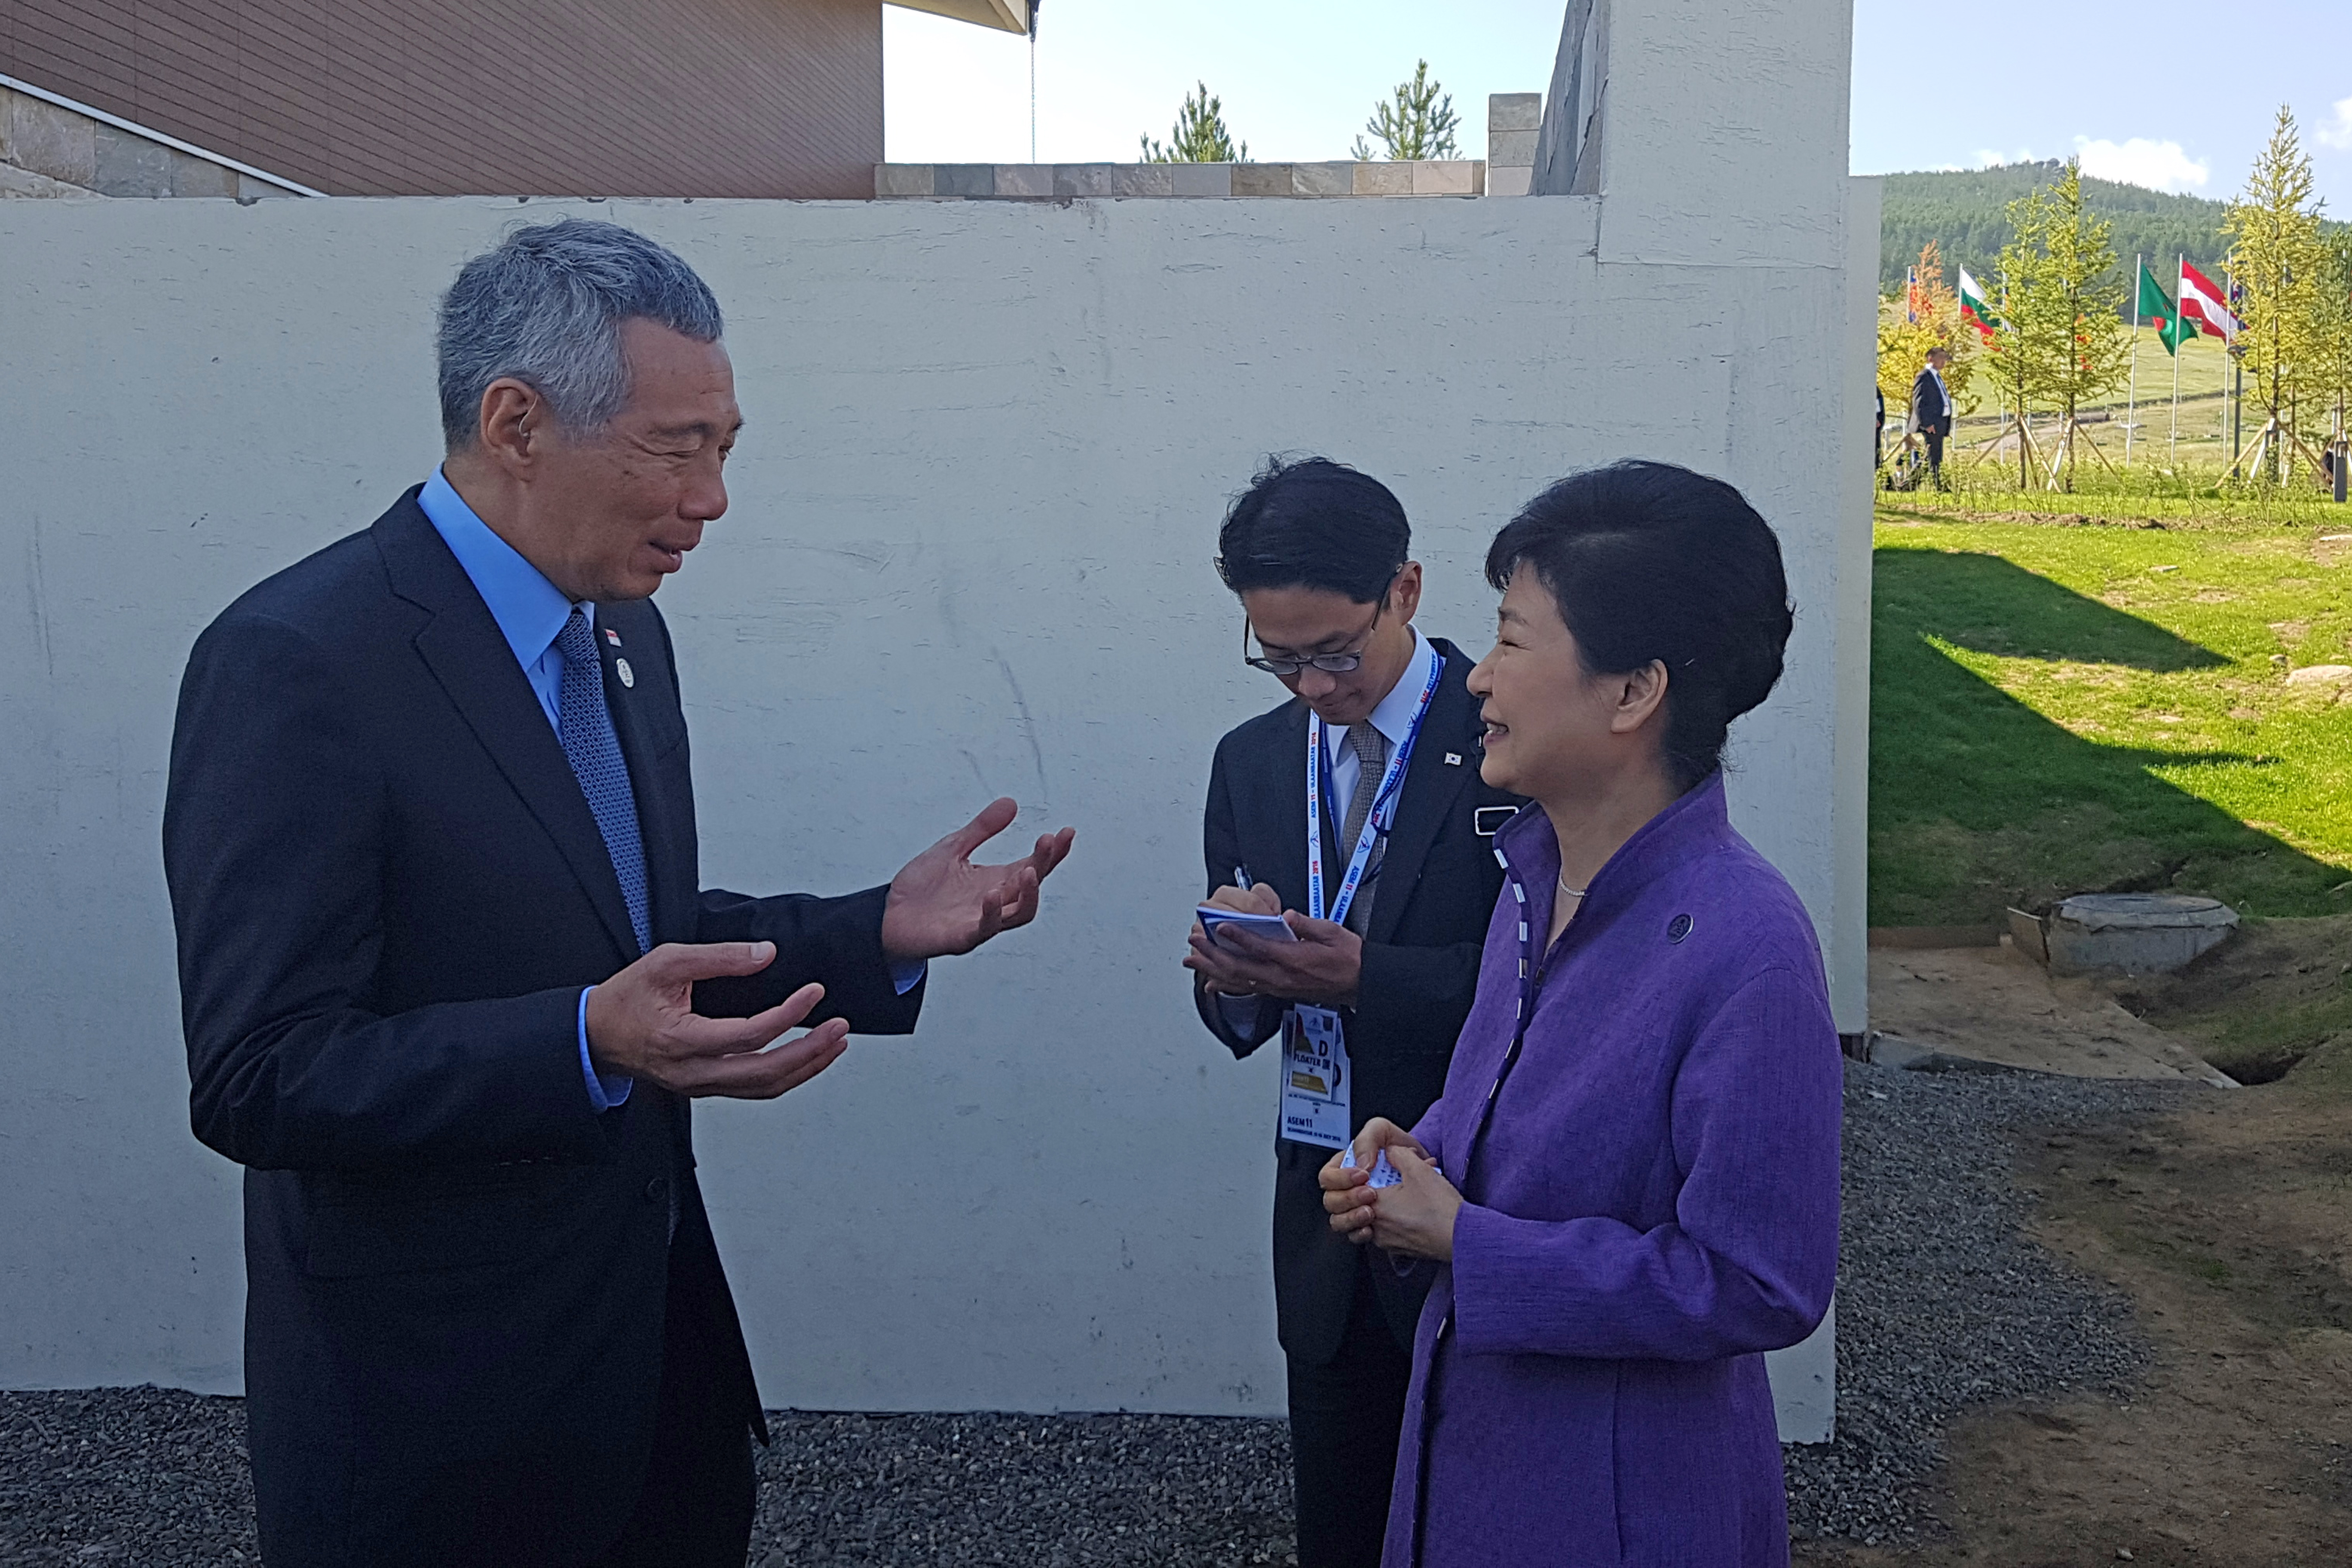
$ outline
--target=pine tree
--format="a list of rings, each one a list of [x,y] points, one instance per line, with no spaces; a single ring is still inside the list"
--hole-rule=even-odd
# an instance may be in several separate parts
[[[2049,195],[2042,243],[2046,261],[2038,277],[2052,296],[2047,309],[2053,321],[2063,323],[2069,343],[2053,361],[2047,390],[2051,402],[2062,416],[2066,458],[2064,489],[2073,489],[2078,410],[2121,387],[2126,374],[2130,344],[2124,312],[2126,299],[2110,239],[2112,225],[2089,216],[2083,204],[2079,160],[2069,160]]]
[[[2003,401],[2018,422],[2020,489],[2029,488],[2031,451],[2027,417],[2043,401],[2055,375],[2056,362],[2071,346],[2071,324],[2057,321],[2049,307],[2052,291],[2042,280],[2048,266],[2045,234],[2052,218],[2047,191],[2037,189],[2008,204],[2005,215],[2013,237],[1999,254],[1999,319],[1990,348],[1990,368]]]
[[[1992,344],[1997,378],[2020,419],[2020,488],[2031,484],[2024,417],[2037,404],[2056,414],[2066,459],[2063,488],[2072,489],[2081,408],[2121,386],[2126,374],[2130,344],[2123,312],[2125,295],[2106,222],[2092,217],[2083,204],[2079,162],[2068,161],[2055,184],[2011,204],[2007,212],[2015,235],[2000,257],[2005,299]]]
[[[1414,161],[1452,158],[1458,154],[1454,134],[1459,122],[1449,94],[1443,94],[1439,84],[1428,79],[1428,63],[1422,59],[1412,80],[1397,84],[1389,100],[1379,102],[1364,129],[1382,142],[1389,161]],[[1353,156],[1358,162],[1371,161],[1375,153],[1360,134],[1353,143]]]
[[[1234,163],[1249,161],[1246,142],[1235,143],[1223,120],[1221,100],[1199,82],[1197,93],[1187,93],[1167,145],[1149,136],[1140,137],[1142,162],[1158,163]]]
[[[2254,406],[2264,416],[2266,431],[2288,429],[2301,381],[2307,377],[2319,347],[2313,340],[2323,252],[2311,160],[2302,149],[2292,111],[2282,106],[2271,139],[2249,173],[2244,191],[2230,204],[2224,227],[2233,239],[2229,265],[2232,279],[2243,290],[2236,350],[2252,382]],[[2263,442],[2264,479],[2275,483],[2280,474],[2281,442],[2273,434]]]

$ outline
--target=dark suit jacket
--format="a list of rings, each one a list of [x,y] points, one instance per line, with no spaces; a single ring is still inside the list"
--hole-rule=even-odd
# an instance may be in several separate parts
[[[246,1167],[247,1416],[262,1549],[269,1565],[576,1564],[607,1545],[635,1506],[650,1447],[670,1277],[694,1294],[683,1306],[736,1376],[743,1420],[761,1419],[748,1359],[694,1178],[687,1102],[641,1080],[619,1109],[593,1112],[578,1056],[579,995],[637,956],[616,874],[560,743],[495,621],[409,491],[373,524],[248,591],[197,639],[180,694],[164,824],[196,1136]],[[878,941],[885,889],[835,900],[700,891],[687,731],[663,617],[648,601],[598,605],[608,702],[636,795],[655,942],[772,939],[780,956],[761,975],[697,987],[700,1011],[741,1016],[821,978],[827,1009],[870,1033],[910,1031],[921,996],[896,994]]]
[[[1349,1108],[1355,1128],[1377,1115],[1411,1128],[1441,1092],[1453,1047],[1475,994],[1481,949],[1502,879],[1489,836],[1520,801],[1481,782],[1478,704],[1464,684],[1475,661],[1444,639],[1430,639],[1448,664],[1408,769],[1366,931],[1358,1004],[1342,1014],[1355,1083]],[[1308,710],[1295,700],[1228,732],[1216,750],[1204,820],[1204,849],[1209,888],[1231,886],[1237,864],[1276,889],[1286,909],[1304,909],[1307,893],[1303,770]],[[1278,1139],[1274,1246],[1278,1327],[1285,1352],[1307,1364],[1328,1363],[1340,1348],[1360,1265],[1357,1247],[1329,1230],[1317,1179],[1331,1151]],[[1392,1330],[1408,1347],[1432,1271],[1401,1275],[1376,1253],[1370,1272]],[[1215,998],[1196,983],[1195,999],[1204,1024],[1238,1057],[1246,1057],[1277,1032],[1285,1005],[1262,999],[1252,1029],[1237,1034],[1227,1025]],[[1324,824],[1327,868],[1343,865],[1328,821]]]
[[[1948,398],[1932,372],[1923,368],[1915,381],[1912,397],[1913,424],[1919,432],[1949,435],[1951,411]]]

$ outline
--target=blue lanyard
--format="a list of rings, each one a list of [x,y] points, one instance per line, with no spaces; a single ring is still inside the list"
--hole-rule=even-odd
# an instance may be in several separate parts
[[[1391,813],[1412,752],[1445,668],[1445,658],[1433,647],[1427,648],[1431,668],[1407,734],[1391,757],[1353,850],[1335,901],[1325,915],[1322,840],[1323,801],[1328,762],[1322,719],[1310,713],[1307,730],[1307,816],[1308,892],[1307,914],[1343,923],[1362,880],[1375,843],[1384,831],[1383,817]],[[1366,782],[1360,776],[1357,786],[1360,791]]]

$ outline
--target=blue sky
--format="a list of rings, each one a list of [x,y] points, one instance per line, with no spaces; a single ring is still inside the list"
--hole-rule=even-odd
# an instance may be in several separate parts
[[[2090,173],[2213,197],[2232,194],[2282,102],[2294,108],[2332,216],[2352,218],[2352,0],[1975,0],[1966,10],[1892,0],[1857,0],[1852,166],[1856,173],[1980,164],[1990,160],[2083,154]],[[1038,60],[1037,155],[1045,161],[1133,160],[1139,134],[1164,137],[1184,92],[1202,79],[1222,98],[1228,123],[1257,159],[1343,158],[1376,100],[1423,57],[1454,98],[1465,156],[1482,156],[1486,94],[1541,89],[1549,79],[1565,0],[1453,0],[1444,6],[1394,0],[1254,0],[1245,7],[1176,7],[1143,0],[1042,0]],[[1024,39],[893,7],[885,10],[888,155],[898,162],[1013,162],[1030,157],[1029,46]]]

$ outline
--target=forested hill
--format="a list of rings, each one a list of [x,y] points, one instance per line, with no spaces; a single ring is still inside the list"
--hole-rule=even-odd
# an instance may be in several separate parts
[[[1946,262],[1948,285],[1957,283],[1956,267],[1964,265],[1990,289],[1998,288],[1998,255],[2011,237],[2003,211],[2010,202],[2057,181],[2062,164],[2054,161],[1994,166],[1984,170],[1895,174],[1884,177],[1881,289],[1898,288],[1927,239],[1936,239]],[[2126,270],[2135,253],[2148,257],[2150,268],[2171,292],[2173,258],[2179,255],[2216,276],[2229,249],[2222,201],[2173,195],[2085,176],[2081,183],[2087,207],[2113,225],[2111,243]]]

